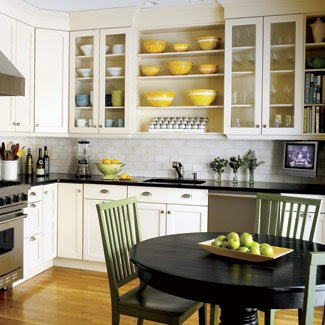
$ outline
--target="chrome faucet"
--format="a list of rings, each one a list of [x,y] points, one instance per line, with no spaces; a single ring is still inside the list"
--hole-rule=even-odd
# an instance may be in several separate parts
[[[184,166],[179,162],[175,161],[172,163],[172,167],[175,168],[175,169],[177,173],[178,179],[183,179],[184,175]]]

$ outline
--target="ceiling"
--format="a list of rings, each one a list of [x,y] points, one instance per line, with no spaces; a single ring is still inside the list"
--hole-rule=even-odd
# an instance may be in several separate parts
[[[160,7],[162,6],[181,5],[185,6],[209,3],[213,3],[218,2],[215,0],[23,0],[39,8],[44,9],[63,11],[69,11],[67,12],[76,11],[102,9],[112,8],[133,6],[137,6],[143,8]]]

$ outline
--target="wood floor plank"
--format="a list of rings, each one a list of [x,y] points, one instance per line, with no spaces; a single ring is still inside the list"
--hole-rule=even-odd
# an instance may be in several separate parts
[[[6,292],[0,291],[0,325],[24,325],[28,324],[35,325],[84,325],[89,324],[93,325],[111,324],[110,312],[111,308],[107,276],[106,273],[55,267]],[[284,311],[278,311],[276,315],[276,325],[297,325],[297,311],[286,310]],[[136,325],[137,321],[133,318],[121,316],[121,325]],[[318,308],[315,312],[315,325],[321,324],[322,310]],[[198,325],[198,320],[197,315],[193,315],[184,325]],[[121,293],[125,292],[137,285],[137,280],[121,288]],[[145,325],[153,325],[158,323],[145,321]],[[263,323],[263,313],[261,313],[261,319]]]

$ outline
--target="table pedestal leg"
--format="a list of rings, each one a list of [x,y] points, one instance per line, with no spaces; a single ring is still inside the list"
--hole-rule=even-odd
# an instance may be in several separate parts
[[[229,306],[220,306],[221,311],[220,320],[220,325],[258,325],[257,310],[256,308],[242,308],[234,306],[233,307]]]

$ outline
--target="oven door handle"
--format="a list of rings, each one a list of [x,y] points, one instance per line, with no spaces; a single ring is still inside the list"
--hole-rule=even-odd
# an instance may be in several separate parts
[[[20,219],[26,218],[27,216],[27,214],[21,214],[17,216],[18,217],[8,219],[6,220],[0,221],[0,224],[8,223],[9,222],[16,221]]]

